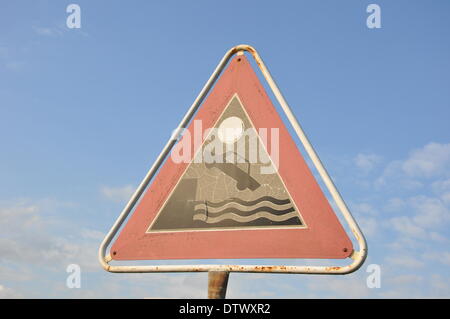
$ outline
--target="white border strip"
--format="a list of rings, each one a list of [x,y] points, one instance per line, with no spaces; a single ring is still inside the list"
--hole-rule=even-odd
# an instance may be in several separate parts
[[[197,272],[218,271],[259,273],[259,272],[303,274],[347,274],[355,271],[360,268],[367,256],[367,245],[364,236],[319,158],[269,72],[256,50],[248,45],[239,45],[230,49],[222,59],[178,126],[177,133],[171,137],[139,186],[104,239],[99,249],[99,261],[103,268],[109,272],[126,273],[171,272]],[[359,245],[359,251],[354,251],[350,257],[354,260],[350,265],[344,266],[277,266],[233,265],[185,265],[131,266],[108,265],[112,259],[110,255],[106,255],[106,250],[116,235],[122,224],[128,216],[160,166],[176,142],[181,132],[188,124],[232,56],[237,53],[242,54],[244,50],[251,53],[265,78],[312,161],[350,228]]]

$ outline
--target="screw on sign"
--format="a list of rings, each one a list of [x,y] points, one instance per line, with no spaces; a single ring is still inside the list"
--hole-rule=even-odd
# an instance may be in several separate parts
[[[103,269],[112,272],[209,272],[209,298],[225,298],[229,272],[320,274],[347,274],[359,269],[368,254],[364,236],[256,50],[249,45],[238,45],[227,52],[153,165],[100,246],[99,259]],[[254,258],[352,259],[347,266],[307,266],[217,265],[120,265],[120,261],[182,259],[249,259]],[[291,125],[348,225],[359,248],[355,248],[301,154],[246,56],[245,52],[253,57]]]

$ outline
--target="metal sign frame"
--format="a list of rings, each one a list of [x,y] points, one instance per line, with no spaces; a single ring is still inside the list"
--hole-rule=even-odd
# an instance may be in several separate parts
[[[214,271],[260,273],[268,272],[273,273],[308,274],[347,274],[355,271],[361,267],[367,256],[367,245],[363,234],[337,189],[293,113],[258,53],[252,46],[243,44],[231,48],[224,56],[194,102],[181,121],[176,131],[171,137],[139,186],[102,242],[99,249],[99,262],[106,271],[117,273],[140,273],[163,272],[205,272]],[[354,250],[349,258],[353,260],[351,264],[344,266],[288,266],[276,265],[272,266],[250,265],[141,265],[137,266],[123,265],[109,265],[112,260],[111,255],[106,255],[108,247],[118,232],[123,223],[131,212],[141,196],[175,144],[183,131],[187,126],[208,93],[231,58],[234,54],[242,55],[246,51],[252,55],[263,75],[310,158],[348,225],[359,246],[359,251]]]

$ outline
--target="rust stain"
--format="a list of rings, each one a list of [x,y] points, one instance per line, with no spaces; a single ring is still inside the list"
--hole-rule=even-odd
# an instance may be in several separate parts
[[[243,46],[234,46],[231,51],[231,55],[233,55],[241,51],[246,51],[250,53],[253,57],[258,66],[261,70],[263,70],[262,65],[260,61],[259,57],[256,51],[253,47],[249,46],[241,47]]]
[[[335,266],[331,267],[326,267],[326,272],[337,271],[338,271],[342,268],[341,267]]]
[[[255,266],[254,269],[256,271],[266,272],[279,271],[283,271],[287,269],[287,267],[285,266]]]

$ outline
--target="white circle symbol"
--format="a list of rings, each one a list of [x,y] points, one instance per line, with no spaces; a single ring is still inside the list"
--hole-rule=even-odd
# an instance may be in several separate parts
[[[231,116],[222,121],[223,122],[219,125],[218,132],[218,136],[220,140],[224,143],[228,144],[232,144],[239,140],[242,135],[244,131],[244,125],[243,121],[239,118],[234,116]]]

